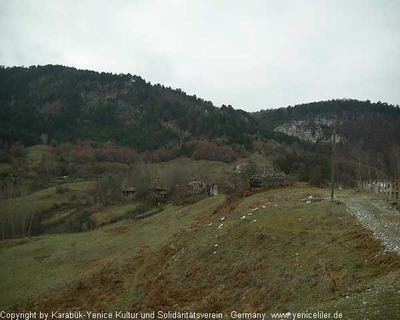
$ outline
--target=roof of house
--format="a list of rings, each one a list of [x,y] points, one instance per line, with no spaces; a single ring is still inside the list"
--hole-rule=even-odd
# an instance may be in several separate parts
[[[122,189],[122,192],[136,192],[137,191],[136,188],[132,187],[130,187]]]

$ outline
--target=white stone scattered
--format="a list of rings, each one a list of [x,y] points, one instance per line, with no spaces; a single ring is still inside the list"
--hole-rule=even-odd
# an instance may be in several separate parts
[[[312,199],[314,197],[311,195],[307,198]]]
[[[218,252],[214,251],[213,254],[216,254]]]
[[[252,216],[252,215],[251,211],[249,214],[248,212],[248,216]]]
[[[246,218],[246,216],[244,214],[240,219],[242,220]]]
[[[218,244],[215,244],[214,247],[218,247]]]
[[[309,199],[306,203],[306,204],[310,204],[311,202]]]
[[[206,226],[212,226],[213,223],[210,223]]]
[[[225,217],[223,217],[219,220],[222,221],[226,220],[225,219]]]
[[[256,219],[255,219],[250,222],[252,223],[256,222]]]
[[[265,209],[267,207],[263,205],[262,204],[262,208]]]
[[[223,224],[220,224],[218,228],[218,229],[222,229],[223,228]]]
[[[276,207],[278,207],[278,204],[273,205]]]
[[[301,218],[297,219],[300,221],[301,221]]]

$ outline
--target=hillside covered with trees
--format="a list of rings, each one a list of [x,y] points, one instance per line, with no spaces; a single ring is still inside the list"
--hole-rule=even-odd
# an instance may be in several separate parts
[[[338,175],[337,180],[346,185],[355,185],[358,180],[371,180],[386,178],[399,179],[400,173],[400,107],[381,102],[373,103],[369,101],[361,101],[350,99],[335,100],[315,102],[277,109],[261,111],[253,114],[259,126],[261,136],[278,139],[298,148],[293,148],[280,161],[287,170],[296,170],[296,167],[313,166],[312,163],[298,159],[301,150],[310,150],[314,153],[325,154],[331,154],[331,138],[334,127],[337,134],[337,151]],[[318,171],[329,171],[326,163],[323,170],[319,165],[313,167]]]
[[[18,140],[26,146],[40,143],[42,137],[59,142],[71,142],[79,140],[88,140],[101,142],[112,141],[118,145],[128,146],[142,151],[163,148],[169,148],[180,142],[198,137],[203,138],[221,138],[229,144],[236,143],[244,145],[250,150],[252,146],[252,135],[257,130],[253,118],[246,112],[234,109],[230,106],[214,107],[211,102],[187,94],[179,89],[174,90],[159,84],[153,85],[140,77],[126,74],[101,73],[60,66],[47,65],[43,66],[0,68],[0,145],[5,149]]]
[[[41,160],[41,174],[52,175],[77,175],[81,177],[94,177],[108,171],[100,163],[105,160],[124,164],[138,160],[150,163],[167,161],[181,157],[188,157],[194,160],[209,160],[229,163],[240,157],[246,157],[252,152],[272,157],[274,163],[284,171],[302,181],[309,181],[317,185],[326,185],[330,179],[330,162],[332,130],[335,126],[338,133],[337,155],[338,159],[338,182],[353,186],[361,179],[398,178],[400,174],[400,108],[386,103],[346,99],[315,102],[282,108],[250,113],[227,106],[216,107],[211,102],[159,84],[154,85],[137,75],[102,73],[55,65],[41,66],[0,68],[0,161],[5,162],[22,157],[22,148],[39,144],[50,145],[56,150]],[[98,148],[102,148],[93,157],[88,155]],[[134,156],[127,160],[125,155],[130,154],[132,149]],[[64,151],[74,149],[73,153]]]

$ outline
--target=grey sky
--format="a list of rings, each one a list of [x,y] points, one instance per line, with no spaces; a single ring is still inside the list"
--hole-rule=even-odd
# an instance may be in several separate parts
[[[351,98],[400,104],[400,1],[394,0],[353,0],[275,1],[194,0],[68,1],[0,0],[0,63],[9,66],[18,65],[59,64],[99,71],[136,74],[153,83],[160,83],[212,101],[217,106],[228,104],[249,111],[286,106],[300,103],[337,98]]]

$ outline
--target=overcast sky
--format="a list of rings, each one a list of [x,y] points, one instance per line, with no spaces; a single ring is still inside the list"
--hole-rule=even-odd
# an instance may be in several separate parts
[[[340,0],[288,1],[181,0],[79,1],[0,0],[0,64],[8,66],[58,64],[84,69],[117,73],[129,73],[139,75],[154,84],[161,83],[211,101],[217,106],[224,104],[249,111],[287,106],[307,102],[338,98],[351,98],[400,104],[400,0]]]

